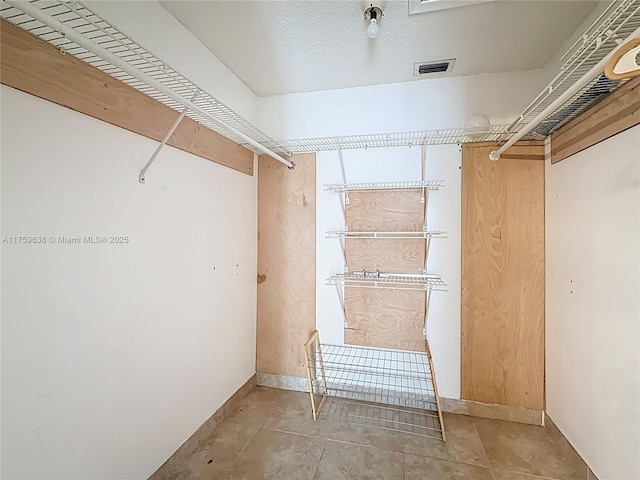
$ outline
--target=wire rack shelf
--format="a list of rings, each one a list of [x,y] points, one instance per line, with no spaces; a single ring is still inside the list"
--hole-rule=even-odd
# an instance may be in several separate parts
[[[325,185],[325,191],[332,191],[340,193],[342,192],[359,191],[390,190],[437,190],[444,186],[444,180],[439,180],[435,181],[417,181],[395,182],[365,183],[335,184],[329,184]]]
[[[380,148],[389,147],[409,147],[427,145],[435,145],[460,144],[472,142],[499,142],[504,141],[510,136],[509,125],[497,125],[489,127],[479,127],[451,128],[405,132],[383,133],[299,139],[280,141],[277,145],[296,153],[356,149]]]
[[[437,412],[428,410],[418,410],[409,408],[387,407],[383,405],[361,401],[329,397],[323,408],[323,413],[332,416],[342,422],[380,428],[386,430],[396,431],[429,437],[440,438],[442,434]]]
[[[326,285],[331,285],[348,287],[389,289],[402,290],[416,290],[420,291],[445,290],[447,286],[445,282],[437,275],[433,274],[398,274],[375,272],[360,271],[333,275],[326,280]]]
[[[365,239],[417,239],[440,238],[446,238],[446,232],[442,231],[368,231],[364,232],[348,231],[329,231],[325,233],[327,238],[339,238],[344,239],[348,238]]]
[[[640,26],[640,0],[617,0],[612,2],[563,57],[564,62],[556,76],[525,109],[515,122],[508,127],[507,131],[514,134],[524,129],[528,123],[540,114],[581,78],[586,74]],[[626,80],[610,80],[603,75],[596,75],[589,83],[560,105],[538,126],[527,135],[532,138],[544,138],[572,120],[595,103],[621,86]]]
[[[180,112],[184,109],[182,104],[86,49],[70,40],[65,33],[72,29],[161,84],[186,101],[190,101],[213,118],[222,122],[268,148],[289,156],[291,152],[236,113],[222,102],[191,81],[171,66],[102,18],[88,7],[79,1],[40,0],[31,1],[29,5],[37,8],[60,22],[60,28],[56,30],[44,24],[2,0],[0,7],[0,16],[4,19],[60,49],[60,53],[72,55],[173,109]],[[263,153],[230,130],[195,111],[189,110],[186,115],[206,127],[247,148],[255,153]]]
[[[317,331],[304,347],[314,419],[318,418],[321,413],[338,417],[342,421],[420,435],[446,439],[432,363],[426,341],[425,352],[415,352],[377,349],[357,346],[320,344]],[[321,395],[322,399],[316,404],[316,395]]]

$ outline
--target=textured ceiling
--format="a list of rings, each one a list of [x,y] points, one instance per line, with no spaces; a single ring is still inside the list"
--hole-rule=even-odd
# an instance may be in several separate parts
[[[388,1],[384,17],[379,21],[380,31],[377,39],[368,39],[360,1],[162,1],[162,5],[169,11],[259,96],[387,83],[402,82],[426,78],[413,76],[414,62],[457,58],[453,71],[439,76],[454,76],[538,68],[545,65],[598,3],[594,1],[498,1],[415,15],[408,15],[408,1]]]

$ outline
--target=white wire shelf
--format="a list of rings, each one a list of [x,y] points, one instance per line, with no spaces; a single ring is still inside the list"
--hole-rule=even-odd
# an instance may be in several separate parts
[[[433,274],[393,274],[389,273],[360,271],[333,275],[326,280],[326,285],[363,288],[373,288],[403,290],[430,291],[431,290],[445,290],[447,286],[445,282],[437,275]]]
[[[325,185],[325,191],[343,192],[356,191],[392,190],[437,190],[444,186],[444,180],[439,180],[435,181],[417,181],[395,182],[365,183],[337,184],[329,184]]]
[[[395,406],[391,407],[381,404],[364,401],[333,397],[328,397],[322,409],[322,414],[330,416],[341,422],[358,425],[411,434],[439,439],[443,437],[437,410],[433,408],[420,410],[404,407]]]
[[[327,400],[320,407],[322,414],[335,416],[341,421],[436,438],[443,438],[443,429],[438,412],[437,393],[434,384],[432,369],[427,353],[372,348],[347,345],[333,345],[313,343],[307,357],[316,361],[308,365],[313,393],[325,396]]]
[[[442,231],[375,231],[362,232],[350,231],[330,231],[326,233],[326,238],[348,238],[371,239],[417,239],[440,238],[446,238],[446,232]]]
[[[406,132],[383,133],[313,138],[287,140],[278,142],[278,146],[296,153],[354,149],[364,149],[373,148],[433,145],[460,144],[472,142],[498,142],[505,141],[510,136],[509,125],[498,125],[489,127],[452,128]]]
[[[586,74],[640,26],[640,0],[617,0],[610,3],[607,8],[563,57],[565,61],[557,75],[527,107],[515,122],[508,127],[508,132],[515,133],[519,132],[532,120],[548,107],[582,77]],[[627,80],[611,81],[603,75],[597,75],[593,80],[554,110],[541,124],[528,134],[531,138],[543,138],[569,122],[602,98],[621,86]]]
[[[191,101],[195,93],[199,94],[192,103],[212,117],[239,131],[267,148],[276,150],[285,155],[290,155],[291,151],[287,150],[216,98],[188,79],[161,59],[99,16],[79,1],[36,0],[29,3],[62,23],[59,30],[55,30],[8,4],[3,0],[0,5],[0,16],[4,19],[60,49],[61,53],[72,55],[173,109],[179,112],[183,111],[183,105],[147,84],[70,40],[65,34],[65,30],[73,29],[109,52],[163,85],[186,101]],[[197,122],[256,153],[263,153],[226,128],[196,112],[189,110],[186,115]]]

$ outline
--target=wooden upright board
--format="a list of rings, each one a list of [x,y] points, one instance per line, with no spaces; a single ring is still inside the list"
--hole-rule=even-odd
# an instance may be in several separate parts
[[[544,162],[540,160],[527,160],[525,155],[519,155],[517,146],[497,162],[491,162],[487,156],[494,146],[464,145],[462,157],[462,393],[463,399],[541,410],[544,406]],[[533,158],[541,157],[545,148],[541,146]]]
[[[270,157],[260,155],[258,167],[258,243],[257,372],[280,375],[306,377],[302,346],[315,330],[316,294],[315,254],[316,196],[316,163],[315,154],[300,154],[293,157],[297,167],[292,171]]]
[[[345,310],[348,326],[345,330],[345,343],[356,345],[419,351],[425,350],[424,335],[425,291],[390,290],[359,288],[345,288]],[[372,191],[368,192],[349,192],[350,203],[345,207],[349,231],[423,231],[425,205],[420,202],[420,191]],[[350,239],[346,241],[346,255],[349,271],[379,271],[387,273],[423,273],[425,259],[425,241],[420,239]]]

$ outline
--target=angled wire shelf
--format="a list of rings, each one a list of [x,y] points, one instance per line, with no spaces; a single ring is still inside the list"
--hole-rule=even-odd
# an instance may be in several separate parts
[[[608,7],[563,57],[564,62],[557,75],[527,107],[515,122],[508,127],[508,132],[517,133],[555,101],[576,82],[585,75],[640,26],[640,0],[617,0],[610,3]],[[591,106],[624,84],[626,80],[610,80],[600,73],[576,93],[561,104],[527,135],[533,138],[544,138],[572,120]]]
[[[437,190],[442,187],[444,187],[444,180],[438,180],[436,181],[417,181],[395,182],[365,183],[337,184],[329,184],[325,185],[325,191],[344,192],[356,191],[393,190]]]
[[[447,286],[445,282],[437,275],[433,274],[394,274],[388,273],[360,271],[333,275],[326,280],[327,285],[362,288],[378,288],[385,289],[426,291],[437,290],[445,290]]]
[[[446,439],[432,362],[426,341],[424,352],[377,349],[357,346],[321,344],[316,331],[304,348],[314,420],[322,414],[336,416],[341,421],[419,435]],[[316,404],[318,394],[322,399]]]
[[[442,231],[368,231],[364,232],[348,231],[330,231],[325,233],[327,238],[340,238],[344,239],[348,238],[369,239],[415,239],[442,238],[446,238],[446,232]]]
[[[81,2],[75,1],[37,0],[28,2],[30,7],[35,7],[60,22],[60,27],[56,30],[44,24],[17,8],[2,0],[0,7],[0,16],[13,24],[60,49],[61,53],[72,55],[173,109],[181,113],[184,105],[67,38],[66,33],[72,29],[148,76],[187,101],[191,102],[214,119],[222,122],[267,148],[276,150],[285,155],[290,155],[291,151],[286,149],[232,110],[222,102],[188,79],[165,62],[102,18]],[[190,110],[185,114],[195,121],[256,153],[264,153],[227,128],[195,111]]]

